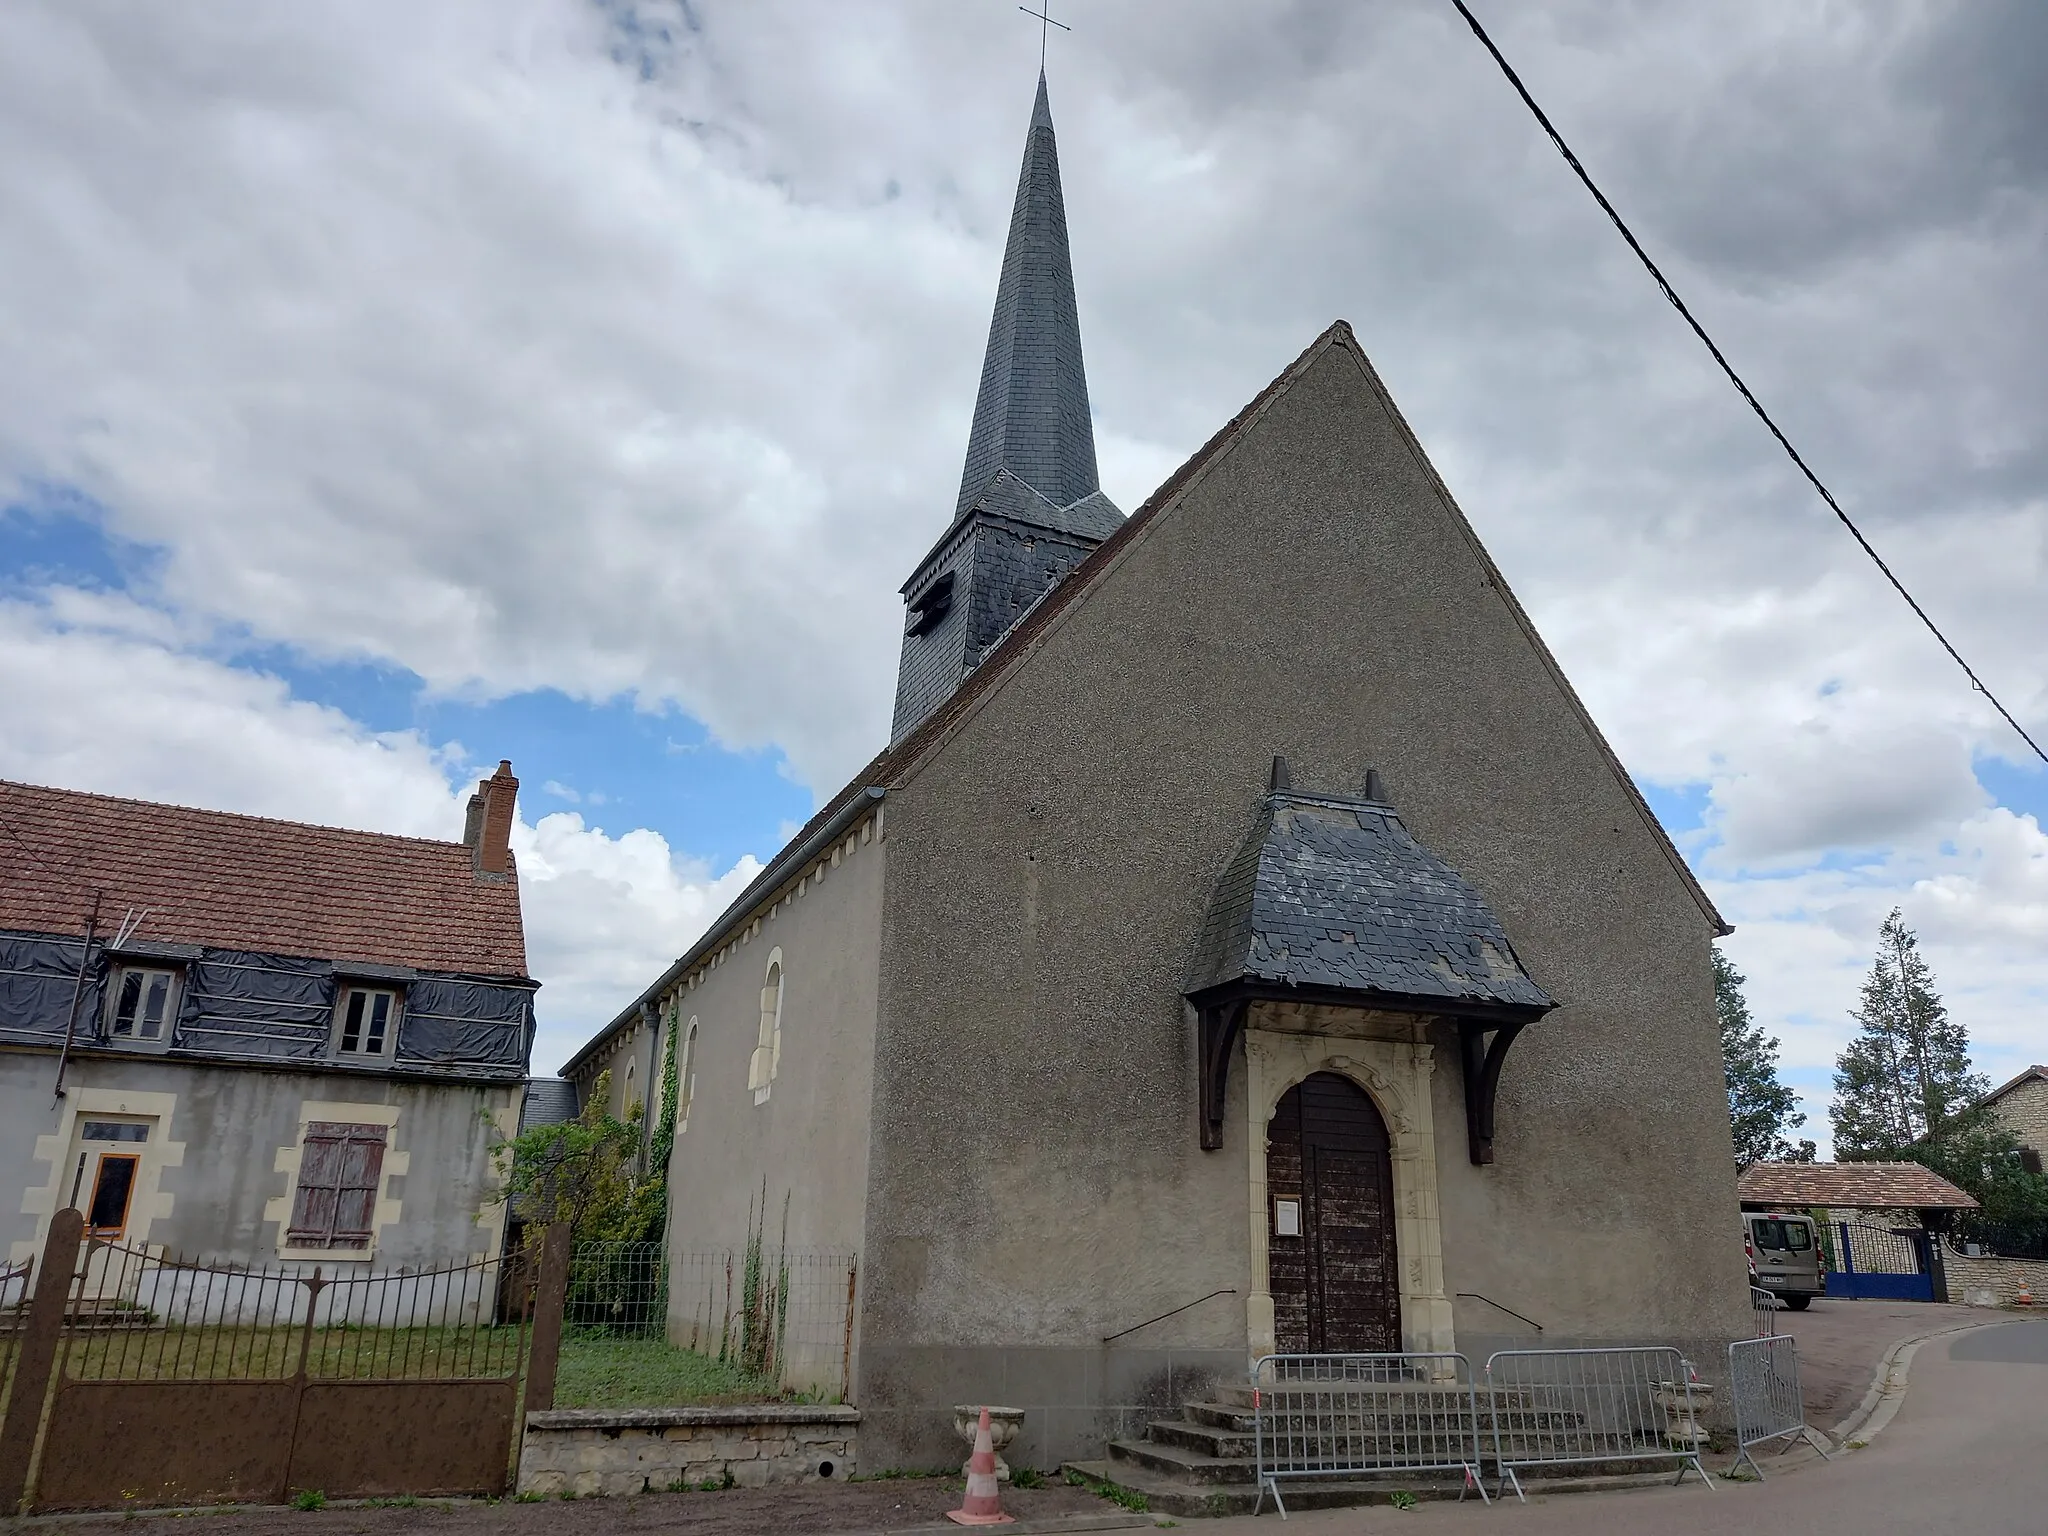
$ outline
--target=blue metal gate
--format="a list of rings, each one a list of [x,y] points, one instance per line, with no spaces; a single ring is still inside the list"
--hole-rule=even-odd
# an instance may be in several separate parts
[[[1835,1222],[1825,1292],[1833,1298],[1933,1301],[1933,1282],[1929,1235],[1920,1229],[1889,1229],[1856,1222]]]

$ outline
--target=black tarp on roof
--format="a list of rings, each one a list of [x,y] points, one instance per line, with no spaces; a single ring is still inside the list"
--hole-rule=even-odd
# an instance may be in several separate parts
[[[167,1058],[315,1066],[374,1067],[385,1063],[359,1058],[337,1059],[332,1050],[335,1011],[341,989],[351,981],[392,986],[403,992],[398,1033],[388,1064],[395,1069],[514,1081],[525,1075],[534,1027],[533,984],[528,980],[403,971],[392,967],[350,968],[346,962],[192,946],[180,955],[112,955],[96,944],[79,997],[73,1046],[87,1049],[107,1043],[106,980],[120,963],[164,965],[180,973],[178,1010]],[[52,1045],[62,1043],[78,977],[81,937],[0,931],[0,1041]]]

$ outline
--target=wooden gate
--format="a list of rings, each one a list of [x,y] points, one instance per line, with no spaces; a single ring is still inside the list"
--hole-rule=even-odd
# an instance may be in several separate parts
[[[129,1244],[81,1241],[82,1216],[66,1210],[52,1219],[0,1436],[0,1513],[231,1503],[281,1503],[301,1489],[336,1497],[499,1494],[505,1490],[518,1446],[522,1386],[530,1408],[550,1403],[568,1246],[551,1240],[532,1329],[524,1316],[500,1322],[500,1260],[416,1273],[335,1273],[322,1267],[258,1269],[180,1262]]]
[[[1402,1348],[1389,1133],[1375,1105],[1361,1088],[1335,1073],[1317,1073],[1284,1094],[1267,1129],[1267,1184],[1276,1214],[1269,1243],[1270,1292],[1274,1303],[1277,1347],[1281,1353],[1394,1352]],[[1285,1222],[1279,1216],[1289,1200],[1296,1204]]]

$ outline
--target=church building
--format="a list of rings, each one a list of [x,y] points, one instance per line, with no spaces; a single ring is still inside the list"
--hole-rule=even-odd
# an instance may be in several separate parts
[[[1726,929],[1439,478],[1348,325],[1336,321],[1128,517],[1100,490],[1052,118],[1040,77],[956,507],[904,585],[905,620],[891,740],[779,853],[735,904],[583,1053],[674,1032],[678,1061],[669,1243],[676,1254],[744,1245],[765,1204],[771,1243],[859,1255],[849,1382],[868,1468],[957,1465],[953,1404],[992,1401],[1027,1411],[1012,1463],[1089,1457],[1272,1351],[1463,1351],[1624,1343],[1675,1345],[1708,1362],[1750,1326],[1709,949]]]

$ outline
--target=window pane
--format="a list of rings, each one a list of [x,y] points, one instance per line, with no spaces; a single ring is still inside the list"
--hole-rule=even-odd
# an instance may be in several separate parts
[[[386,993],[369,994],[370,1021],[364,1049],[368,1053],[379,1054],[383,1052],[392,997]]]
[[[80,1135],[82,1140],[93,1141],[128,1142],[142,1143],[148,1140],[148,1126],[143,1124],[97,1121],[84,1121]]]
[[[99,1164],[88,1220],[89,1229],[101,1233],[118,1232],[124,1227],[138,1161],[135,1156],[102,1156]]]
[[[343,1052],[358,1052],[361,1046],[364,1010],[367,997],[363,992],[351,992],[348,997],[341,1046]]]
[[[1811,1238],[1809,1230],[1804,1223],[1794,1222],[1787,1222],[1782,1224],[1784,1228],[1785,1246],[1789,1251],[1807,1251],[1811,1246]]]
[[[138,971],[123,971],[121,979],[121,985],[112,1034],[118,1037],[132,1037],[141,993],[142,977]]]
[[[147,974],[147,992],[138,1034],[140,1039],[161,1040],[171,977],[167,973],[158,972]]]

